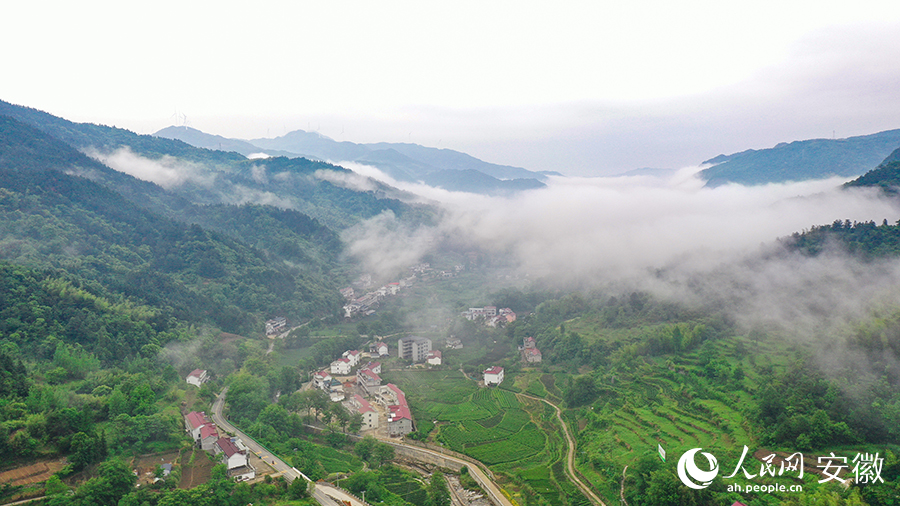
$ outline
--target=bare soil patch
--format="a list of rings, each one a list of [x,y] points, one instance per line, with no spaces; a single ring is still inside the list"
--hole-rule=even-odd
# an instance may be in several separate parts
[[[0,472],[0,483],[8,483],[14,486],[21,486],[30,484],[43,482],[50,478],[53,474],[61,470],[66,464],[66,458],[61,458],[36,462],[32,464]]]
[[[182,457],[182,473],[180,482],[177,488],[186,489],[193,488],[207,482],[211,477],[211,471],[216,463],[208,457],[207,452],[196,448],[192,450],[193,452],[193,462],[191,462],[191,451],[185,452]]]
[[[179,464],[179,453],[176,451],[139,456],[132,459],[132,469],[137,471],[138,484],[142,486],[153,483],[155,476],[156,465],[171,464],[174,466]]]

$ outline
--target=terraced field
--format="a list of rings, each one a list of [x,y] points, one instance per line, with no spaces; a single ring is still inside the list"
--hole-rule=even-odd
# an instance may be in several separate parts
[[[476,382],[466,379],[457,371],[393,371],[384,375],[406,392],[415,416],[436,421],[437,427],[430,439],[443,443],[448,448],[470,456],[490,466],[504,489],[512,493],[514,499],[521,504],[528,503],[527,496],[537,495],[553,506],[589,504],[574,487],[567,483],[563,469],[565,448],[555,416],[555,411],[542,403],[530,399],[518,397],[513,391],[496,388],[479,388]],[[511,380],[508,388],[514,388]],[[548,375],[551,382],[556,380]]]

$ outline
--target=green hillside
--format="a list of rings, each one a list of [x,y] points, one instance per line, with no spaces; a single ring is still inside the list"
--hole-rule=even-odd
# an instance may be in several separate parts
[[[135,205],[111,190],[87,179],[65,173],[84,168],[97,168],[98,164],[65,144],[6,117],[0,121],[3,143],[0,147],[0,225],[3,229],[3,258],[20,263],[38,266],[51,266],[99,282],[117,292],[155,306],[168,308],[180,318],[198,322],[207,318],[229,331],[251,330],[265,314],[288,314],[295,318],[332,313],[339,302],[332,285],[323,278],[315,278],[229,236],[161,217]],[[327,252],[339,248],[333,236],[316,226],[308,241],[323,233]],[[280,249],[289,256],[302,254],[298,244],[296,252],[283,245]],[[209,220],[214,210],[202,209],[203,218]],[[262,221],[251,216],[243,222],[259,222],[262,231]],[[307,218],[304,226],[315,227]],[[238,213],[249,214],[247,209],[238,209]],[[265,215],[263,208],[255,214]]]
[[[825,178],[834,176],[851,177],[862,174],[879,163],[900,146],[900,130],[891,130],[874,134],[843,139],[816,139],[783,143],[768,149],[746,151],[730,155],[721,155],[702,163],[715,165],[700,172],[701,177],[706,180],[709,187],[730,183],[750,185]]]

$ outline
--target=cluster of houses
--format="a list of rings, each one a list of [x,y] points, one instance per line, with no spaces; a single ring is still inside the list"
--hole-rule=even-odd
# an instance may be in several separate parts
[[[527,363],[540,363],[542,360],[542,355],[540,351],[536,346],[534,337],[526,337],[523,341],[523,345],[519,346],[518,349],[521,354],[523,361]]]
[[[217,426],[210,420],[204,412],[192,411],[185,416],[185,429],[200,448],[217,456],[226,467],[228,476],[237,481],[252,480],[256,475],[256,471],[249,462],[248,456],[249,450],[239,438],[233,438],[219,433]]]
[[[380,374],[382,370],[380,362],[370,361],[357,369],[355,378],[340,382],[331,375],[346,377],[361,361],[362,353],[357,350],[347,350],[341,358],[331,363],[329,370],[321,370],[313,375],[313,386],[328,393],[332,401],[339,402],[344,401],[344,406],[353,413],[359,413],[362,417],[362,430],[375,429],[379,427],[379,414],[367,397],[382,405],[387,412],[387,432],[392,437],[402,436],[414,430],[413,419],[404,394],[396,385],[389,383],[383,386]],[[369,357],[388,355],[388,346],[382,342],[370,343]],[[430,349],[430,340],[426,345]],[[440,351],[436,355],[440,360]]]
[[[429,263],[420,263],[409,268],[408,272],[409,276],[402,278],[398,281],[389,283],[374,290],[370,290],[373,286],[371,275],[362,275],[350,286],[340,289],[341,294],[347,302],[343,307],[345,318],[351,319],[357,316],[365,316],[373,314],[378,306],[386,297],[397,295],[401,290],[409,287],[419,280],[426,281],[434,279],[445,279],[455,277],[466,268],[462,265],[455,265],[452,270],[437,270],[432,268]],[[365,291],[364,295],[357,296],[357,291],[361,292]]]
[[[276,335],[284,331],[287,325],[286,318],[284,317],[277,317],[266,321],[266,335],[271,336]]]
[[[502,327],[516,320],[516,314],[509,308],[505,308],[499,309],[495,306],[487,306],[483,307],[472,307],[460,314],[469,321],[483,321],[485,325],[493,327]]]
[[[354,287],[346,287],[340,290],[340,292],[348,302],[343,307],[345,318],[350,319],[356,316],[373,314],[378,306],[386,297],[397,295],[401,289],[411,286],[416,281],[416,276],[414,275],[396,282],[389,283],[373,291],[370,291],[359,297],[356,297]]]

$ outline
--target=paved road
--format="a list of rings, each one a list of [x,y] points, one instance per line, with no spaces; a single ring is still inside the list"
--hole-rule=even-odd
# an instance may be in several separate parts
[[[264,457],[264,461],[290,482],[297,478],[309,481],[303,474],[289,465],[242,432],[226,420],[222,413],[225,398],[228,388],[226,387],[219,395],[213,405],[212,417],[217,426],[241,439],[246,446],[258,456]],[[313,498],[323,506],[341,506],[338,502],[334,501],[322,486],[315,486],[312,492]],[[354,506],[367,506],[358,501],[354,501]]]
[[[383,442],[395,446],[400,446],[418,452],[435,456],[464,465],[480,484],[487,494],[493,499],[494,503],[500,506],[514,506],[510,500],[484,471],[478,466],[467,460],[461,459],[449,454],[413,445],[409,445],[392,439],[384,438],[377,438]]]

